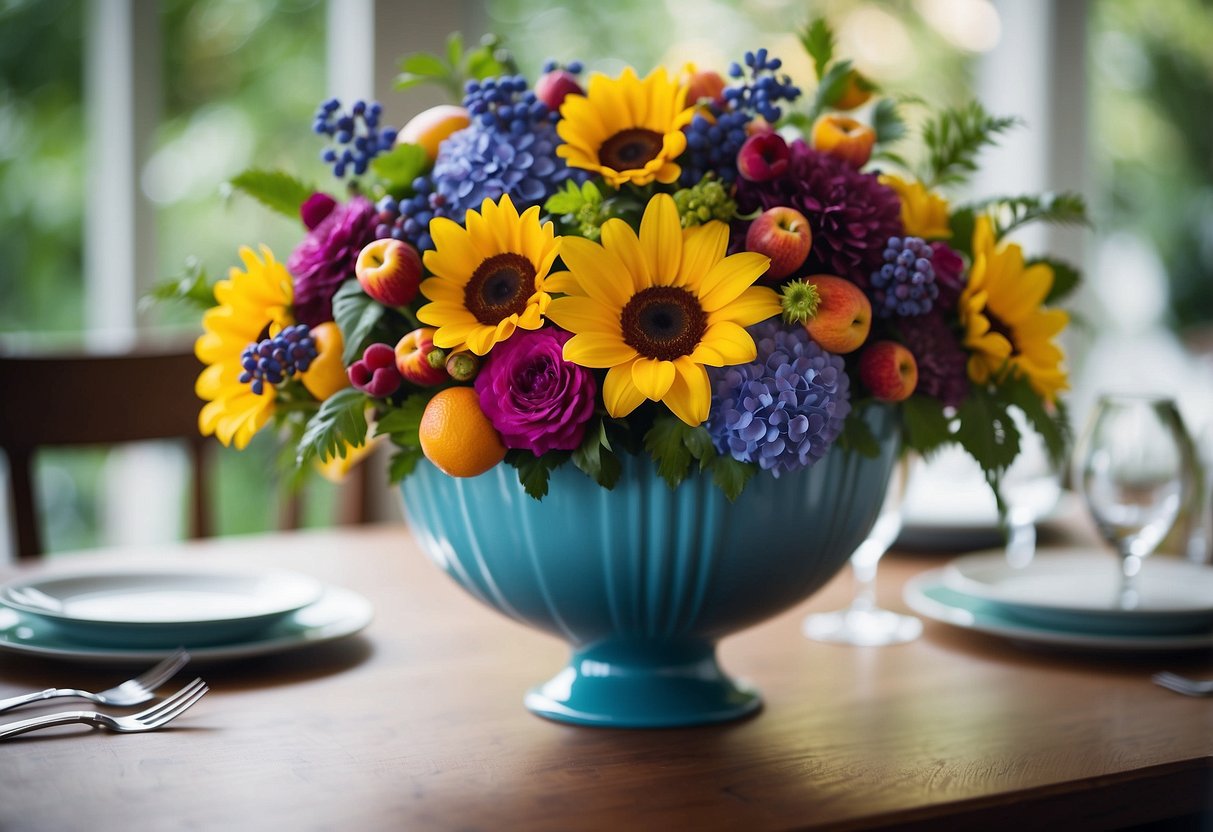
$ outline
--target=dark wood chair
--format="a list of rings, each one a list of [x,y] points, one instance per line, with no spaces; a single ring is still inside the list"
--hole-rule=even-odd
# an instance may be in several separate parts
[[[194,383],[202,367],[189,343],[178,341],[111,352],[60,351],[35,354],[0,354],[0,450],[8,458],[18,559],[34,558],[44,552],[33,483],[33,464],[36,451],[45,447],[114,445],[145,440],[178,440],[186,445],[192,470],[188,533],[196,538],[213,533],[208,499],[210,475],[209,458],[217,443],[198,434],[198,415],[203,403],[194,393]],[[367,522],[365,465],[360,465],[343,488],[338,523]],[[300,504],[297,494],[286,499],[279,521],[281,529],[299,526]]]

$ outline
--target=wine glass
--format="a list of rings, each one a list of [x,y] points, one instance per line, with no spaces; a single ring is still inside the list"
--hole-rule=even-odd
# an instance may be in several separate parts
[[[1076,455],[1076,478],[1102,537],[1116,548],[1121,558],[1121,578],[1118,602],[1121,609],[1135,609],[1140,602],[1137,578],[1144,559],[1149,556],[1171,530],[1196,475],[1190,451],[1192,447],[1173,399],[1162,397],[1123,395],[1105,395],[1098,400]]]
[[[854,596],[849,606],[842,610],[808,615],[801,629],[806,637],[818,641],[865,646],[878,646],[905,643],[918,638],[922,631],[922,623],[918,618],[879,608],[875,598],[875,583],[879,561],[897,538],[902,526],[901,506],[905,495],[911,467],[911,457],[905,454],[895,467],[876,522],[871,531],[849,559],[855,586]]]
[[[1008,564],[1014,569],[1026,568],[1034,558],[1036,547],[1036,523],[1056,506],[1061,496],[1061,474],[1050,456],[1042,438],[1029,424],[1027,419],[1019,408],[1010,408],[1009,411],[1020,435],[1020,453],[1002,476],[1001,491],[1006,507],[1007,537],[1005,551]]]

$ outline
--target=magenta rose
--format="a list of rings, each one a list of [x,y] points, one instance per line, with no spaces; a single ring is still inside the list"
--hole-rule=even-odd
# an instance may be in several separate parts
[[[963,259],[950,246],[942,242],[935,242],[931,244],[933,252],[932,263],[939,289],[938,304],[939,308],[945,311],[951,311],[955,309],[965,284]]]
[[[562,353],[564,343],[571,337],[571,333],[550,329],[534,331],[516,330],[512,337],[494,347],[474,382],[482,409],[501,436],[507,448],[526,449],[539,456],[551,450],[573,450],[582,443],[587,422],[593,414],[597,385],[589,370],[564,360]]]
[[[372,203],[364,197],[356,196],[347,203],[335,205],[312,227],[303,241],[288,257],[287,267],[294,279],[294,311],[298,321],[314,326],[332,319],[331,299],[344,281],[355,276],[355,265],[362,248],[374,239],[376,211]],[[313,198],[307,203],[312,220],[321,213],[323,201]]]

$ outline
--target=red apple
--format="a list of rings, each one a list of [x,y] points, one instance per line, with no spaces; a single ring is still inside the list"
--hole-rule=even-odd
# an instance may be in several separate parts
[[[807,332],[823,349],[838,354],[850,353],[859,348],[869,336],[872,320],[872,311],[869,299],[857,285],[840,277],[828,275],[814,275],[807,278],[805,282],[815,287],[820,298],[816,314],[804,323]]]
[[[408,305],[416,296],[423,273],[421,258],[416,249],[407,243],[390,237],[369,242],[361,251],[355,265],[356,276],[365,293],[383,305],[396,307]]]
[[[918,377],[917,365],[913,354],[903,345],[894,341],[883,340],[870,344],[860,356],[858,369],[861,381],[878,400],[889,402],[903,401],[913,393],[917,385]]]
[[[422,387],[435,386],[451,379],[443,367],[434,367],[427,358],[435,349],[433,342],[434,328],[424,327],[412,331],[403,336],[395,347],[395,361],[397,370],[405,380]]]
[[[812,245],[812,233],[807,219],[797,210],[784,206],[778,206],[767,210],[751,223],[746,236],[746,250],[769,256],[771,261],[768,271],[759,279],[765,282],[776,282],[790,275],[802,266],[807,258]]]
[[[726,82],[720,74],[711,70],[697,70],[687,79],[688,89],[685,105],[690,106],[698,104],[703,99],[716,102],[722,102]]]
[[[558,111],[566,96],[570,94],[584,94],[584,91],[574,75],[565,69],[556,69],[541,76],[537,81],[534,88],[534,92],[537,98],[553,111]]]

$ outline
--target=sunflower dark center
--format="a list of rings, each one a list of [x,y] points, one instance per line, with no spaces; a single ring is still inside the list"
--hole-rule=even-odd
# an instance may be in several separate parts
[[[1002,335],[1011,344],[1012,350],[1012,354],[1018,353],[1018,347],[1011,328],[997,316],[992,313],[987,307],[984,312],[990,324],[990,331]]]
[[[488,258],[481,262],[466,285],[464,293],[465,308],[482,324],[492,326],[512,315],[521,314],[526,310],[528,300],[534,293],[535,268],[527,258],[515,253],[501,253]]]
[[[642,128],[633,128],[618,132],[603,142],[599,150],[599,161],[603,165],[617,171],[629,170],[642,168],[650,161],[658,156],[662,150],[664,140],[662,134]]]
[[[621,312],[622,339],[644,356],[661,360],[671,360],[692,353],[707,328],[707,318],[696,296],[682,288],[666,286],[646,288],[635,294]]]

